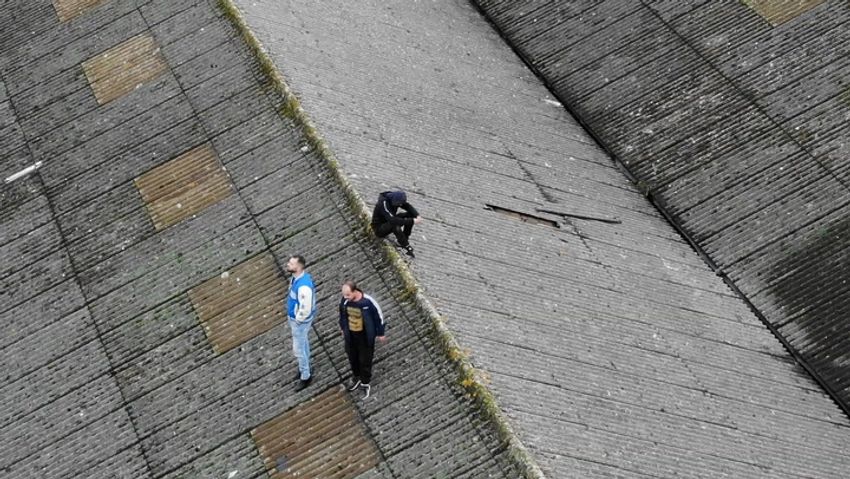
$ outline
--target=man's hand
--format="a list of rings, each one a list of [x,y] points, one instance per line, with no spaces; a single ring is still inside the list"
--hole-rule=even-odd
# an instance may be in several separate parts
[[[381,343],[385,343],[387,339],[385,336],[377,336],[376,339]]]
[[[418,216],[414,218],[414,224],[419,224],[423,221],[422,220],[421,216]]]

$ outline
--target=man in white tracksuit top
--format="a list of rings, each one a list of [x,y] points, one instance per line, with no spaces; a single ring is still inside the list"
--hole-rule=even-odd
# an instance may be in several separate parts
[[[311,275],[305,271],[306,265],[305,259],[301,256],[291,256],[285,267],[292,275],[289,288],[287,302],[287,313],[292,335],[293,352],[298,362],[299,371],[296,379],[299,381],[295,391],[300,391],[308,386],[312,380],[310,365],[310,355],[309,332],[316,313],[316,302],[315,287]]]

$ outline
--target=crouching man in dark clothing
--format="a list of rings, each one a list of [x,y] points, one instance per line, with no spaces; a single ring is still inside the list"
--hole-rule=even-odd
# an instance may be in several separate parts
[[[345,346],[353,375],[352,384],[348,389],[352,391],[361,388],[365,390],[364,400],[370,396],[373,357],[376,338],[380,343],[385,341],[385,329],[383,315],[380,307],[376,301],[368,295],[364,294],[353,281],[346,281],[342,286],[342,297],[339,307],[339,324],[345,340]]]
[[[371,222],[372,228],[377,236],[383,238],[393,232],[400,247],[402,247],[409,256],[414,257],[413,249],[409,242],[409,238],[412,233],[412,229],[415,224],[419,224],[422,220],[415,208],[407,202],[406,193],[402,191],[387,191],[380,194],[374,209]],[[400,208],[403,212],[397,212]]]

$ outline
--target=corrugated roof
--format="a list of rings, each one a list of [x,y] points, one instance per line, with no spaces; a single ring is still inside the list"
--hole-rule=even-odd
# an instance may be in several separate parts
[[[616,2],[576,2],[571,16],[564,18],[559,2],[532,2],[534,10],[521,3],[483,0],[478,3],[516,49],[610,152],[624,165],[680,227],[757,310],[847,412],[850,408],[849,340],[847,334],[848,237],[844,233],[849,201],[846,118],[848,106],[848,27],[850,9],[844,2],[646,2],[639,4]]]
[[[331,5],[313,2],[237,2],[327,141],[360,196],[369,204],[380,191],[401,186],[426,219],[414,229],[412,271],[430,300],[470,355],[528,450],[549,477],[833,477],[845,474],[850,434],[846,417],[788,354],[740,298],[730,290],[639,192],[511,51],[473,7],[465,3],[367,1]],[[616,37],[638,28],[666,30],[661,22],[642,22],[644,6],[628,2],[539,2],[505,2],[495,7],[515,21],[511,28],[538,39],[588,41],[584,53],[571,53],[578,63],[590,60],[599,47],[616,52]],[[530,224],[485,209],[485,203],[532,214],[538,208],[567,210],[590,216],[619,218],[621,225],[552,216],[561,228]],[[608,99],[621,105],[639,101],[643,94],[626,84]],[[700,59],[697,54],[670,54],[668,59],[686,71]],[[696,106],[713,115],[726,100],[720,95]],[[660,90],[673,96],[658,111],[675,111],[677,98],[673,84]],[[713,90],[722,87],[721,76],[693,74]],[[519,15],[515,9],[539,13],[547,6],[563,10],[531,17]],[[688,12],[681,2],[663,2],[671,14]],[[637,62],[653,51],[653,43],[645,40]],[[529,29],[537,22],[548,30],[536,36]],[[698,125],[679,120],[679,124],[698,132]],[[608,14],[592,14],[596,3]]]
[[[306,447],[339,446],[339,441],[355,438],[368,454],[357,456],[347,444],[332,455],[314,455],[313,478],[332,470],[363,478],[432,477],[439,473],[510,478],[516,474],[492,425],[476,415],[479,410],[460,391],[458,374],[428,335],[428,319],[403,298],[403,285],[353,219],[343,194],[323,159],[306,145],[304,133],[277,112],[281,99],[270,92],[243,39],[212,2],[192,0],[40,0],[10,3],[0,23],[0,174],[4,179],[40,161],[40,168],[0,186],[0,369],[0,476],[17,478],[249,478],[266,477],[268,468],[250,433],[274,418],[300,414],[313,398],[330,396],[346,410],[339,416],[304,417],[301,425],[287,424],[288,438],[329,422],[355,436],[316,435]],[[337,324],[338,285],[350,277],[381,302],[388,320],[388,343],[378,348],[371,398],[338,389],[349,370]],[[289,329],[282,316],[286,278],[281,265],[292,254],[305,254],[318,285],[319,315],[312,334],[315,380],[307,390],[296,393]],[[292,465],[301,468],[307,453],[287,449]]]

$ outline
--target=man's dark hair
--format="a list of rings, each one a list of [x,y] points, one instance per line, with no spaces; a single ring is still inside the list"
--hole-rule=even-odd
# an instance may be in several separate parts
[[[297,259],[295,260],[300,264],[302,268],[306,268],[307,265],[304,257],[300,255],[294,255],[290,257]]]
[[[362,294],[362,291],[356,283],[355,281],[351,280],[346,280],[343,284],[343,286],[347,286],[352,292],[361,292]]]

